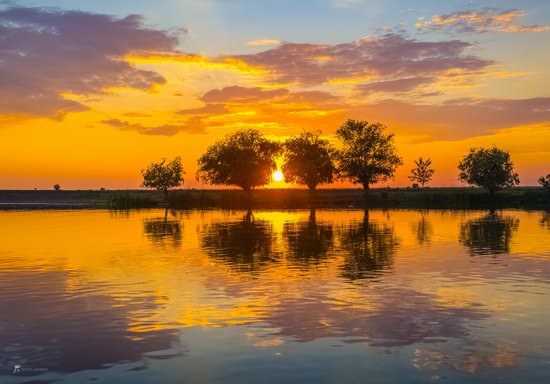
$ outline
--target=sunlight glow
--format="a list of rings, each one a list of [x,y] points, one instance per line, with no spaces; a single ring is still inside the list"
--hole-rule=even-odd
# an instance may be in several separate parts
[[[273,173],[272,177],[275,182],[279,182],[283,181],[284,175],[283,177],[283,173],[279,170],[278,170]]]

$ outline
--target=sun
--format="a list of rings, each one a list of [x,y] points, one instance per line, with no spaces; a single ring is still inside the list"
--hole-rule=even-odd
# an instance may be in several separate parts
[[[272,177],[275,182],[279,182],[283,180],[284,177],[283,174],[279,169],[272,174]]]

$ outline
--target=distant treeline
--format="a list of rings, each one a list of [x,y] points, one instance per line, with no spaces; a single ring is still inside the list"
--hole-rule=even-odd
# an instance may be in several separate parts
[[[257,130],[247,129],[235,132],[210,146],[198,160],[196,180],[213,185],[240,187],[246,193],[248,201],[252,199],[254,189],[269,183],[273,175],[283,174],[286,182],[308,188],[311,200],[315,198],[318,185],[329,184],[339,180],[346,180],[363,188],[365,203],[375,198],[368,193],[372,185],[391,179],[402,162],[394,142],[394,134],[386,132],[387,127],[380,123],[370,123],[366,121],[348,120],[335,133],[341,144],[338,149],[328,140],[322,137],[320,132],[304,132],[288,139],[283,143],[270,140]],[[488,191],[490,200],[494,202],[496,192],[505,188],[511,188],[519,184],[519,176],[515,171],[509,153],[494,146],[490,148],[472,148],[458,164],[458,179],[466,184],[483,188]],[[153,163],[142,172],[144,187],[162,190],[168,199],[168,191],[184,184],[181,157],[168,162],[164,159],[159,163]],[[418,157],[409,177],[414,188],[423,188],[431,181],[435,172],[430,158]],[[550,188],[550,174],[538,180],[544,188]],[[281,170],[277,170],[276,161],[281,156],[283,160]]]

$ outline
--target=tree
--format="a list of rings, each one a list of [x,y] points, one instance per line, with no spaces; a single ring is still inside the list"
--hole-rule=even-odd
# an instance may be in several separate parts
[[[424,160],[420,156],[419,160],[415,160],[416,167],[411,170],[411,176],[408,177],[411,181],[420,183],[422,189],[425,184],[431,181],[432,177],[436,170],[430,168],[432,163],[430,159]]]
[[[178,156],[172,161],[167,163],[165,159],[158,163],[151,163],[147,169],[141,171],[143,179],[142,185],[145,187],[164,191],[166,197],[169,189],[177,187],[183,184],[184,181],[183,176],[184,172],[180,157]]]
[[[393,140],[394,134],[384,134],[386,126],[380,123],[376,123],[370,124],[366,121],[347,120],[337,131],[337,135],[343,142],[343,148],[340,152],[340,171],[343,177],[348,179],[353,183],[362,185],[366,194],[371,184],[387,180],[393,176],[397,166],[402,164],[401,158],[397,156],[396,149]]]
[[[550,191],[550,174],[546,174],[548,175],[541,177],[538,179],[538,183],[544,188]]]
[[[58,184],[54,184],[56,185],[53,185],[53,187],[55,191],[59,191],[61,188],[62,187]]]
[[[490,149],[478,148],[480,149],[472,148],[459,164],[458,169],[460,170],[459,179],[463,182],[485,188],[491,193],[491,200],[494,196],[495,192],[505,187],[512,187],[519,184],[518,174],[513,171],[513,164],[510,158],[510,154],[494,146]]]
[[[284,162],[282,168],[286,180],[290,182],[307,186],[312,196],[315,192],[316,188],[318,184],[329,183],[333,182],[336,172],[336,166],[335,162],[336,150],[328,141],[319,137],[320,132],[303,132],[299,136],[293,137],[287,140],[284,145]]]
[[[250,197],[253,189],[258,186],[266,184],[270,181],[271,174],[276,168],[275,158],[279,153],[281,148],[280,144],[268,140],[257,130],[250,129],[238,131],[228,135],[208,148],[206,153],[202,155],[198,161],[198,169],[196,178],[210,184],[236,186],[242,188]]]

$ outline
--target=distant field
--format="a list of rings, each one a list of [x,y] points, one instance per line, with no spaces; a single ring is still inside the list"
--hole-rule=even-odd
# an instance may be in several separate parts
[[[99,191],[95,190],[65,191],[23,191],[5,190],[0,192],[0,209],[59,209],[104,208],[122,209],[156,207],[168,207],[176,209],[211,208],[246,208],[248,204],[245,194],[238,190],[179,190],[170,192],[168,202],[164,201],[164,193],[157,191],[135,190]],[[371,189],[368,198],[368,206],[375,208],[463,209],[488,208],[492,206],[506,208],[550,209],[550,193],[538,187],[519,187],[498,192],[492,204],[487,191],[475,188],[430,188],[425,190],[405,188],[387,189],[389,188]],[[335,208],[364,207],[364,192],[359,189],[319,189],[316,198],[310,200],[308,190],[296,189],[261,189],[254,191],[254,198],[251,204],[253,208],[286,208],[293,209],[314,207],[325,208]]]

